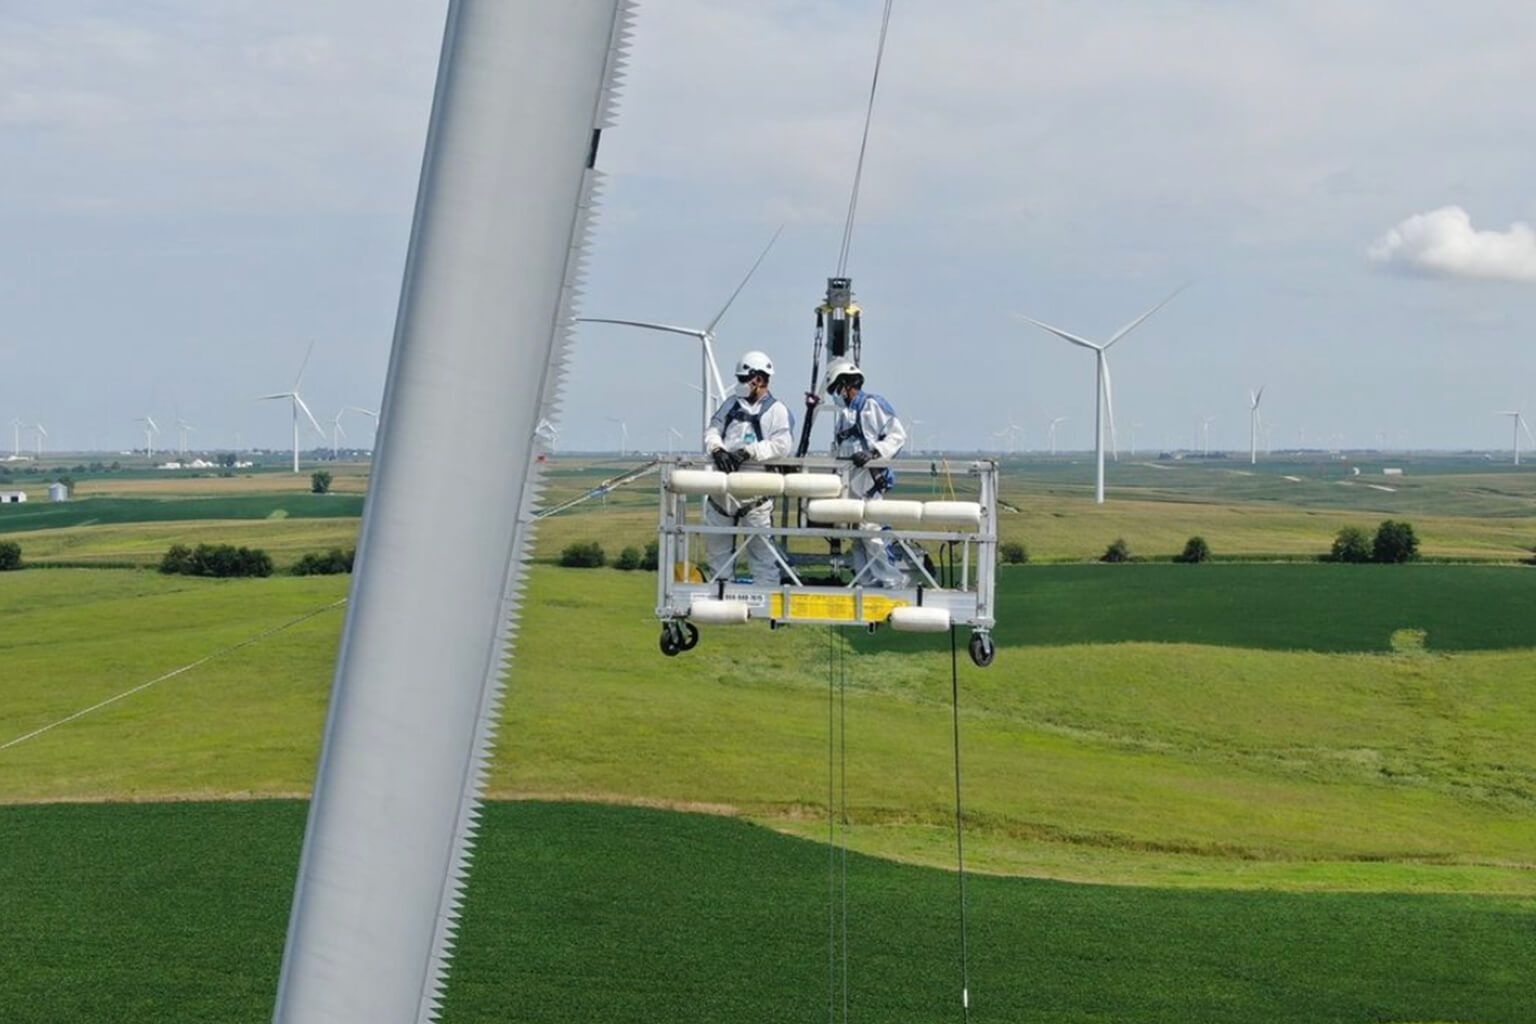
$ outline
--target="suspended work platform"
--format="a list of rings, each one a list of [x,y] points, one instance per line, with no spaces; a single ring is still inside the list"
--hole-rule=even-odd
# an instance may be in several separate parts
[[[660,649],[671,657],[697,644],[700,626],[820,624],[941,633],[962,625],[971,628],[970,655],[979,666],[992,662],[997,534],[997,466],[990,459],[955,463],[914,459],[869,462],[869,470],[893,469],[900,483],[896,497],[850,498],[849,480],[861,472],[848,461],[822,457],[788,458],[725,474],[701,456],[683,456],[661,460],[657,614],[663,623]],[[709,502],[727,515],[745,505],[772,501],[771,524],[708,525],[704,514]],[[764,544],[769,545],[778,579],[753,579],[733,572],[756,545],[760,563]],[[732,536],[732,557],[719,567],[707,564],[708,537]],[[878,586],[875,555],[886,559],[906,585]],[[884,541],[873,551],[861,541]]]

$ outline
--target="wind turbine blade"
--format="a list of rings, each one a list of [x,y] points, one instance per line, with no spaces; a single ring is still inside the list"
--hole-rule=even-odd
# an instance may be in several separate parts
[[[730,296],[706,327],[706,332],[712,334],[719,323],[755,273],[768,254],[784,229],[785,225],[781,224]]]
[[[1105,349],[1109,348],[1167,304],[1189,285],[1182,285],[1157,304],[1115,332],[1104,344]]]
[[[1530,427],[1521,414],[1517,419],[1517,421],[1527,437],[1536,445],[1536,435],[1533,435]]]
[[[1118,462],[1118,446],[1113,405],[1111,376],[1109,364],[1106,358],[1101,358],[1105,404],[1107,414],[1111,446],[1114,459]]]
[[[680,334],[697,338],[705,334],[704,330],[665,324],[621,319],[577,317],[574,322],[617,324],[664,332]]]
[[[304,358],[294,382],[293,391],[297,392],[302,381],[302,378],[312,355],[313,350],[316,343],[312,340],[309,345]]]
[[[295,392],[292,397],[297,406],[303,411],[309,422],[322,439],[326,438],[325,432],[299,394]]]
[[[266,400],[287,399],[293,397],[294,392],[278,393],[260,396],[252,399],[258,401]]]
[[[1253,402],[1254,407],[1257,409],[1261,402],[1264,393],[1265,387],[1261,386],[1254,395]]]
[[[1100,350],[1101,346],[1079,336],[1019,313],[1014,313],[1015,316],[1063,339],[1073,344],[1096,351]]]
[[[704,355],[711,382],[715,390],[714,402],[724,402],[726,393],[717,362],[711,334],[707,333],[700,336],[704,351]]]
[[[160,429],[151,416],[145,415],[144,420],[153,433],[159,434]]]

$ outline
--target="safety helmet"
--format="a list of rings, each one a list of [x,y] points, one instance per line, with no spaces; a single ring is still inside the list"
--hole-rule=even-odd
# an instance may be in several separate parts
[[[836,358],[829,363],[826,369],[824,381],[824,389],[829,392],[833,390],[840,378],[849,377],[856,378],[856,386],[862,387],[863,381],[863,373],[853,360],[845,358]]]
[[[753,350],[744,354],[738,362],[735,374],[738,380],[748,380],[752,375],[760,373],[770,378],[773,374],[773,365],[771,360],[763,351]]]

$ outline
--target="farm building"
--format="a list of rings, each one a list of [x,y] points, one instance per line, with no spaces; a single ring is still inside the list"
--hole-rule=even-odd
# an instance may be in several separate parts
[[[48,489],[50,502],[64,502],[70,500],[70,491],[68,486],[60,482],[53,482]]]
[[[27,497],[25,491],[0,491],[0,504],[11,503],[21,503],[26,501]]]

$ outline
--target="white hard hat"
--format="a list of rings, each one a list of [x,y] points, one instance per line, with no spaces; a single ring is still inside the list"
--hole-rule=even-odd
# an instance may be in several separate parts
[[[773,365],[771,360],[763,351],[753,350],[744,354],[738,362],[735,374],[738,378],[749,377],[754,374],[761,373],[771,378],[773,371]]]
[[[861,370],[853,360],[845,358],[836,358],[829,363],[826,369],[824,381],[824,388],[830,392],[839,378],[851,376],[859,379],[860,386],[862,386],[863,376]]]

